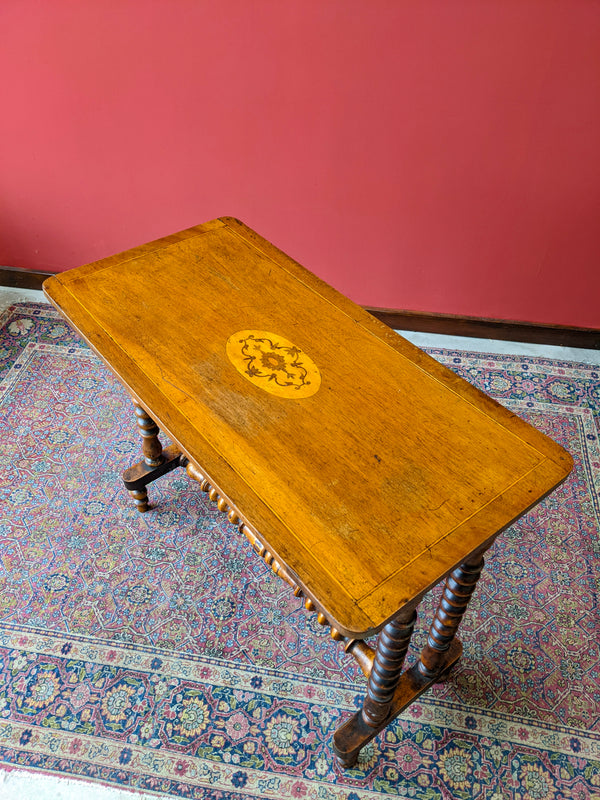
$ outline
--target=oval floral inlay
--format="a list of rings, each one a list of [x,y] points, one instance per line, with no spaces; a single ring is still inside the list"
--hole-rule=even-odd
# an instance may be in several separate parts
[[[316,393],[320,387],[321,379],[320,372],[312,360],[289,340],[271,332],[255,330],[242,330],[232,335],[227,342],[226,348],[227,356],[238,372],[255,385],[276,396],[287,398],[306,398]]]

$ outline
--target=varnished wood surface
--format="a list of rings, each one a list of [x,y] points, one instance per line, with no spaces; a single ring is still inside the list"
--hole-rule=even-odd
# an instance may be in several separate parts
[[[52,278],[43,286],[49,298],[102,357],[161,427],[254,529],[337,630],[360,637],[379,629],[402,605],[413,600],[562,481],[572,466],[567,452],[400,337],[237,221],[226,217]],[[247,362],[254,374],[243,375],[227,353],[227,342],[250,331],[271,333],[299,351],[284,353],[276,341]],[[274,382],[286,382],[279,357],[286,359],[290,383],[310,381],[301,370],[303,354],[318,372],[319,388],[308,396],[278,396],[254,380],[257,371],[274,370]]]

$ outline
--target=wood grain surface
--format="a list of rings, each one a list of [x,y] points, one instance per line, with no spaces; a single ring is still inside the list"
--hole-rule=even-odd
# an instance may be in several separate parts
[[[44,285],[46,294],[194,464],[268,547],[332,624],[345,635],[361,638],[379,630],[401,606],[415,599],[534,504],[568,475],[572,461],[563,449],[402,338],[235,219],[225,217],[49,279]],[[311,395],[293,390],[294,383],[305,383],[304,370],[320,383]],[[227,345],[240,332],[237,363],[227,354]],[[288,383],[288,393],[269,392],[262,384]],[[247,338],[252,331],[280,338],[269,343]]]

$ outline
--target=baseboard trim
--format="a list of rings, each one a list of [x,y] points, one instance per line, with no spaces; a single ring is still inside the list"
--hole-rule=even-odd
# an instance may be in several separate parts
[[[456,315],[419,312],[370,307],[364,307],[373,315],[389,326],[397,330],[417,331],[440,334],[512,341],[591,349],[600,349],[600,329],[587,328],[471,317],[463,317]]]
[[[370,307],[365,307],[367,311],[393,329],[461,336],[533,343],[591,349],[600,349],[600,329],[595,329],[471,317],[463,317],[456,315]],[[11,267],[0,267],[0,286],[8,287],[40,290],[44,281],[54,273],[43,272]]]
[[[0,267],[0,286],[6,287],[41,290],[44,281],[54,273],[49,273],[12,267]]]

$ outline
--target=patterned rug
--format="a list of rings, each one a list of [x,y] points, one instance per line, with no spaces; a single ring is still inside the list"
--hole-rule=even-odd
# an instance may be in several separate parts
[[[303,798],[307,800],[354,800],[383,797],[547,800],[600,798],[600,528],[599,371],[585,364],[436,350],[433,355],[567,447],[575,458],[575,472],[559,490],[499,538],[487,557],[487,565],[460,630],[465,654],[446,684],[435,686],[364,750],[355,769],[344,772],[335,765],[331,750],[332,731],[361,701],[366,683],[353,664],[291,593],[252,552],[248,544],[180,470],[149,487],[155,510],[140,516],[121,487],[120,471],[139,458],[138,438],[125,391],[49,306],[18,304],[5,311],[0,339],[0,460],[0,764],[58,773],[183,798]],[[410,659],[422,645],[437,597],[423,602]]]

